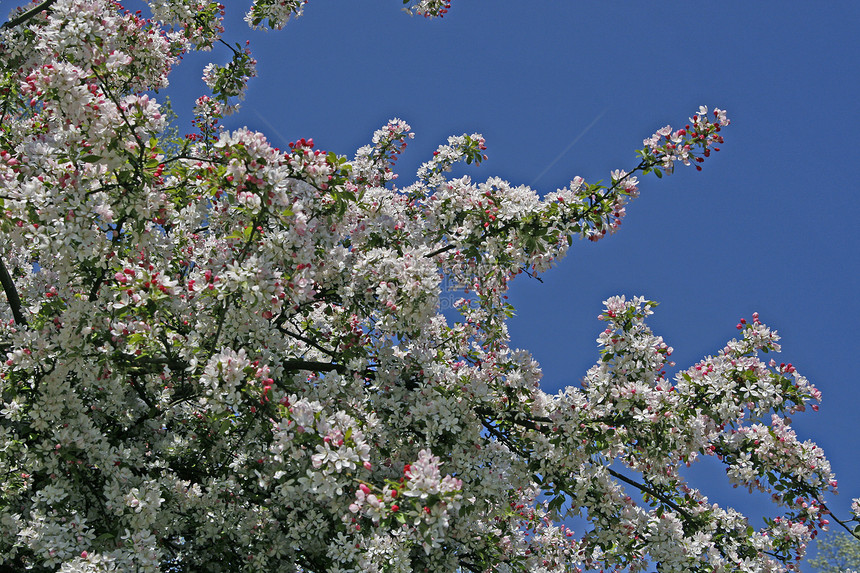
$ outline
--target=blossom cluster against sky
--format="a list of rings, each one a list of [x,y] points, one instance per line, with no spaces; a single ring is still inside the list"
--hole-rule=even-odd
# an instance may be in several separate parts
[[[732,120],[722,151],[699,173],[683,169],[668,179],[642,178],[642,196],[628,207],[628,216],[618,234],[596,244],[580,242],[542,284],[524,277],[514,283],[511,299],[519,313],[511,323],[513,343],[532,351],[543,367],[546,391],[577,383],[597,357],[600,302],[614,294],[641,295],[661,302],[650,324],[675,349],[674,360],[683,368],[720,349],[739,319],[756,312],[782,335],[783,353],[777,361],[791,362],[824,393],[820,412],[799,414],[794,420],[801,437],[816,440],[829,455],[843,493],[830,504],[845,515],[851,498],[860,495],[860,468],[856,410],[860,389],[853,361],[860,353],[855,325],[860,319],[860,234],[852,219],[860,209],[854,149],[860,123],[854,110],[860,91],[856,64],[860,49],[855,27],[860,18],[860,4],[846,0],[820,5],[766,1],[695,7],[668,3],[456,1],[445,19],[429,21],[400,14],[397,1],[311,0],[303,17],[280,32],[253,32],[242,24],[244,2],[227,2],[227,41],[250,41],[259,68],[240,113],[227,119],[226,126],[258,128],[280,147],[302,137],[313,137],[318,147],[351,156],[389,118],[402,117],[417,135],[399,161],[400,182],[409,183],[416,169],[448,135],[479,132],[486,136],[488,161],[465,172],[478,180],[494,175],[547,192],[568,184],[574,176],[607,181],[611,169],[631,169],[643,139],[667,123],[680,124],[701,104],[727,109]],[[168,92],[181,118],[188,118],[194,98],[202,92],[202,59],[187,58]],[[690,473],[713,499],[750,512],[750,499],[733,493],[708,466]],[[226,48],[213,57],[229,59]]]

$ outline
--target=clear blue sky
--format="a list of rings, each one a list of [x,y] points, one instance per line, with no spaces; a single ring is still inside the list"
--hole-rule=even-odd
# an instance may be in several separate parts
[[[642,139],[666,123],[680,124],[701,104],[728,109],[731,122],[722,151],[708,161],[702,173],[684,169],[667,179],[646,178],[619,234],[596,244],[580,242],[542,284],[525,278],[514,283],[512,299],[519,313],[510,325],[515,345],[530,349],[543,366],[547,391],[576,383],[596,359],[601,301],[613,294],[642,295],[662,302],[650,324],[674,349],[678,366],[688,366],[734,337],[737,320],[756,312],[783,336],[783,361],[791,362],[824,392],[822,410],[795,416],[797,433],[824,446],[836,471],[843,493],[830,503],[845,516],[851,497],[860,497],[860,434],[857,429],[860,380],[852,361],[860,357],[860,270],[858,158],[860,79],[860,4],[855,0],[821,2],[739,1],[716,3],[456,0],[445,19],[430,21],[401,14],[399,0],[310,0],[304,17],[279,32],[253,32],[240,23],[247,1],[222,0],[227,6],[227,40],[249,40],[260,65],[242,112],[225,123],[232,128],[244,125],[263,131],[277,145],[312,136],[319,147],[351,156],[391,116],[410,122],[417,136],[399,162],[402,183],[410,183],[415,170],[448,135],[479,131],[487,138],[489,160],[469,173],[478,180],[494,175],[547,192],[567,184],[575,175],[607,180],[610,169],[633,167]],[[191,57],[172,75],[170,95],[186,122],[194,97],[205,92],[200,76],[204,59]],[[754,504],[720,486],[721,476],[708,468],[697,473],[697,484],[714,499],[754,513]],[[216,47],[211,57],[226,62],[228,51]]]

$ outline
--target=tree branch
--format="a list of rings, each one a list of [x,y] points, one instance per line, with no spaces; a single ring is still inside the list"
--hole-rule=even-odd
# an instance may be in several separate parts
[[[851,521],[856,521],[854,520],[845,521],[836,517],[823,501],[818,500],[820,507],[825,510],[830,517],[834,520],[843,528],[853,537],[858,540],[860,540],[860,534],[856,533],[853,528],[848,525]]]
[[[644,159],[628,173],[616,181],[601,194],[598,199],[592,199],[591,205],[576,215],[579,220],[583,220],[594,211],[596,207],[604,201],[612,198],[617,194],[620,184],[630,177],[638,171],[643,171],[654,166],[655,162]],[[515,223],[520,222],[517,220],[512,220],[507,222],[497,229],[487,230],[481,235],[480,240],[482,241],[493,233],[502,233],[514,228]],[[438,255],[459,247],[461,246],[454,243],[449,243],[424,255],[425,258],[432,258]],[[535,277],[529,273],[529,277],[537,278],[536,274]]]
[[[647,485],[637,482],[607,467],[608,473],[617,479],[626,483],[655,498],[686,519],[689,523],[696,523],[694,517],[663,494],[652,488]],[[506,436],[500,432],[490,424],[482,420],[482,424],[487,431],[492,435],[505,443],[515,452],[523,457],[529,457],[524,451],[518,451],[516,447],[507,440]],[[546,434],[545,430],[532,420],[519,420],[509,417],[505,417],[504,421],[511,422],[522,427]],[[476,408],[476,413],[480,416],[486,416],[492,414],[487,408]],[[546,423],[551,421],[545,418],[534,418],[538,421]]]
[[[4,30],[13,28],[31,19],[41,12],[50,8],[50,6],[56,2],[56,0],[45,0],[30,10],[23,13],[17,17],[3,24],[0,28]]]
[[[286,371],[298,371],[303,370],[315,372],[330,372],[335,371],[342,374],[347,373],[347,368],[343,365],[317,361],[311,361],[299,359],[291,359],[283,362],[282,365]]]
[[[19,296],[13,280],[8,271],[1,257],[0,260],[0,279],[13,315],[16,324],[20,326],[26,326],[27,322],[21,311],[21,304]]]
[[[275,327],[281,332],[287,335],[303,342],[325,354],[334,358],[336,356],[335,351],[326,349],[312,340],[312,339],[297,333],[292,332],[288,328],[284,327],[283,323],[277,324],[277,319],[276,322]],[[282,314],[277,318],[279,320],[287,315]]]
[[[681,515],[691,523],[695,523],[695,519],[689,513],[669,499],[669,498],[644,484],[635,481],[607,467],[608,473],[617,479],[624,482],[657,499],[673,510]]]

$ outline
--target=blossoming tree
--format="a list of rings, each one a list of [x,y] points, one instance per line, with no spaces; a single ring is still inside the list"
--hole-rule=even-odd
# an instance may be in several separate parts
[[[447,175],[453,163],[481,163],[485,142],[479,134],[451,137],[419,170],[414,184],[395,186],[394,162],[412,135],[406,122],[393,120],[350,160],[301,140],[280,152],[260,132],[220,130],[218,121],[233,110],[255,65],[248,51],[236,45],[230,64],[206,67],[204,78],[213,92],[197,100],[194,135],[173,137],[157,96],[181,54],[220,43],[222,7],[204,0],[150,0],[151,20],[107,0],[43,0],[14,10],[0,33],[0,280],[0,346],[4,357],[0,369],[0,571],[566,571],[584,568],[642,568],[655,561],[663,571],[780,571],[793,568],[828,513],[820,498],[837,484],[819,447],[797,439],[787,416],[818,399],[818,392],[789,364],[762,361],[759,354],[778,350],[777,336],[754,316],[738,325],[740,337],[671,380],[665,374],[672,350],[645,325],[655,302],[617,297],[606,300],[597,363],[577,386],[551,396],[540,390],[540,369],[527,352],[508,346],[506,287],[515,276],[541,274],[563,255],[575,237],[597,240],[617,229],[638,186],[637,173],[669,174],[677,163],[698,166],[722,140],[726,112],[701,108],[682,129],[663,128],[646,140],[632,171],[614,171],[607,186],[574,178],[569,187],[543,196],[496,178],[480,183]],[[678,472],[704,455],[721,459],[733,483],[772,493],[777,515],[756,531],[742,514],[713,504]],[[278,28],[303,10],[303,0],[256,0],[246,18],[251,25]],[[442,279],[466,286],[456,322],[439,313]],[[448,2],[403,0],[407,11],[436,17],[447,12]],[[568,516],[584,517],[582,532],[567,529]]]
[[[819,573],[855,573],[860,567],[860,546],[855,539],[843,532],[831,531],[820,537],[816,541],[816,557],[807,561]]]

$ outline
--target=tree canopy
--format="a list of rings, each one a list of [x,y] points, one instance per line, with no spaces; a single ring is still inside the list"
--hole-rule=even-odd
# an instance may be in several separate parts
[[[855,538],[843,532],[835,531],[819,536],[816,541],[816,554],[814,558],[808,560],[818,573],[841,573],[860,570],[860,545]]]
[[[401,187],[393,166],[413,134],[405,120],[393,119],[350,159],[302,139],[279,151],[258,131],[220,129],[222,117],[234,111],[256,64],[248,48],[221,41],[223,7],[214,2],[150,0],[151,19],[106,0],[45,0],[15,10],[0,32],[0,210],[0,276],[2,280],[0,452],[0,571],[572,571],[581,568],[643,568],[656,561],[662,571],[781,571],[794,568],[817,529],[828,524],[822,496],[837,484],[820,447],[796,437],[788,417],[819,399],[819,392],[791,365],[762,356],[779,350],[778,336],[754,315],[738,324],[738,337],[670,380],[671,348],[645,323],[656,302],[619,296],[605,300],[599,355],[580,385],[550,396],[540,388],[540,368],[527,351],[510,347],[506,321],[514,311],[505,294],[516,277],[536,277],[560,260],[576,237],[596,241],[618,230],[642,176],[700,164],[722,145],[727,112],[702,106],[680,128],[662,127],[646,138],[630,170],[614,170],[606,185],[575,177],[567,187],[545,195],[494,177],[482,182],[449,175],[453,165],[483,162],[486,141],[477,133],[452,136],[421,166],[414,181]],[[231,51],[229,64],[207,66],[203,77],[212,92],[197,99],[194,134],[178,136],[158,96],[183,53],[217,47]],[[720,460],[734,484],[772,494],[776,513],[757,531],[740,512],[713,504],[680,474],[702,456]],[[279,28],[302,12],[305,1],[256,0],[247,15],[249,25]],[[440,312],[442,281],[464,286],[456,320]],[[404,0],[405,10],[433,18],[446,14],[448,2]],[[575,533],[564,522],[581,516],[588,525]]]

